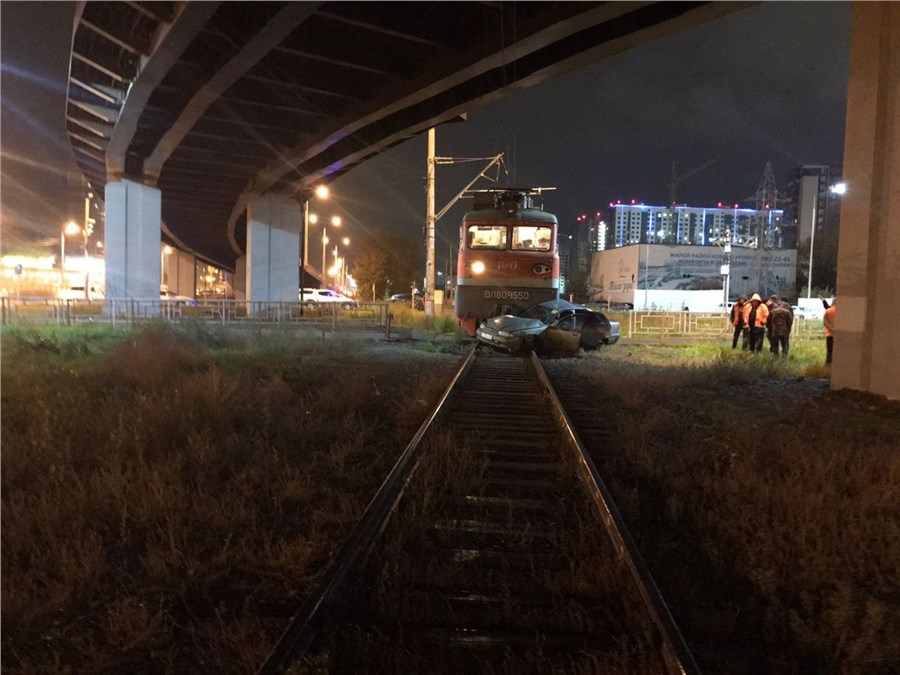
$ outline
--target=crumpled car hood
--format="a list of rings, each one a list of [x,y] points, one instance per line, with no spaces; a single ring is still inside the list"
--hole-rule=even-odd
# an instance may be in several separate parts
[[[485,323],[497,330],[501,330],[513,333],[523,331],[533,332],[536,331],[542,331],[547,328],[547,325],[537,319],[508,315],[501,315],[487,320]]]

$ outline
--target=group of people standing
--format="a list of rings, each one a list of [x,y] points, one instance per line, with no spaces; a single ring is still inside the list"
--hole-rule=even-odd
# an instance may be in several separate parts
[[[737,349],[738,340],[742,339],[742,349],[760,353],[767,337],[770,351],[775,357],[781,353],[782,357],[787,357],[790,349],[790,335],[794,318],[790,303],[787,298],[772,295],[765,303],[756,292],[748,301],[746,296],[741,295],[731,309],[731,321],[734,327],[732,348]],[[823,323],[826,337],[826,364],[832,363],[834,321],[835,311],[834,300],[830,304],[825,298],[821,298],[825,311]]]
[[[794,318],[790,303],[786,298],[773,295],[764,303],[757,292],[748,301],[746,296],[740,296],[732,308],[731,318],[734,329],[732,349],[736,349],[738,341],[742,338],[742,349],[761,353],[766,337],[768,339],[770,352],[777,356],[780,352],[783,357],[787,357],[790,349],[790,335]]]

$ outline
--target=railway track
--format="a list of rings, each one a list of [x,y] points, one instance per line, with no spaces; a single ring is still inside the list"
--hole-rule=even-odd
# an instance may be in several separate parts
[[[619,515],[537,358],[476,357],[473,349],[439,403],[405,451],[330,568],[323,584],[299,611],[259,672],[474,672],[693,673],[699,671],[630,538]],[[588,425],[595,442],[602,442],[609,432],[594,416]],[[575,411],[588,423],[587,409]]]

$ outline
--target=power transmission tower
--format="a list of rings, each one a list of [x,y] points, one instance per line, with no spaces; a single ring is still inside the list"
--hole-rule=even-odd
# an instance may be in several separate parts
[[[777,209],[778,203],[786,201],[785,197],[778,192],[772,167],[771,162],[767,160],[760,183],[755,194],[749,197],[744,201],[754,201],[756,212],[751,220],[750,236],[755,239],[754,247],[772,248],[775,244],[776,229],[772,221],[771,212]]]

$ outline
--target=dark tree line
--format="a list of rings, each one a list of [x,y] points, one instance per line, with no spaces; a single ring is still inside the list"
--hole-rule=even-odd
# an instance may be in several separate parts
[[[421,286],[424,275],[424,252],[422,244],[407,236],[393,235],[378,230],[369,234],[360,246],[360,253],[356,256],[353,273],[358,286],[358,295],[361,300],[373,300],[373,287],[375,300],[383,299],[390,294],[399,293],[409,293],[412,285]]]

